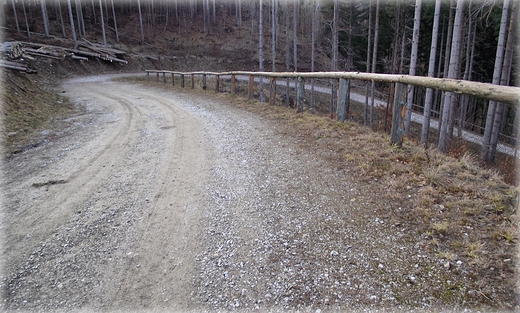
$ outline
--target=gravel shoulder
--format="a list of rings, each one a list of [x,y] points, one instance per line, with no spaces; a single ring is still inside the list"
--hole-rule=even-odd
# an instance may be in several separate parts
[[[62,87],[74,104],[85,107],[85,114],[69,118],[69,125],[46,144],[13,156],[4,163],[2,188],[4,207],[1,228],[3,237],[1,293],[3,310],[18,309],[40,311],[81,309],[111,311],[147,310],[188,311],[255,310],[315,312],[333,310],[461,310],[469,304],[459,294],[472,295],[471,290],[464,290],[464,273],[469,265],[454,261],[451,265],[418,240],[418,235],[402,217],[413,205],[414,194],[404,194],[399,203],[383,198],[378,183],[356,180],[348,168],[332,164],[308,146],[283,134],[281,125],[203,95],[112,81],[102,77],[67,81]],[[475,290],[476,304],[480,295]],[[453,275],[454,268],[462,276]]]

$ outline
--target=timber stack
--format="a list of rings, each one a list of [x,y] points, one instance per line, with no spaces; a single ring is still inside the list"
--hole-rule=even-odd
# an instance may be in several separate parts
[[[41,57],[62,60],[69,57],[74,60],[87,61],[94,58],[106,61],[127,64],[128,62],[122,58],[126,53],[125,51],[108,46],[92,43],[85,39],[77,43],[78,44],[76,49],[50,45],[28,42],[3,42],[0,48],[1,54],[0,59],[0,67],[35,73],[34,69],[29,71],[27,65],[23,59],[33,59]]]
[[[23,71],[29,73],[35,73],[38,71],[29,68],[27,63],[22,58],[24,54],[22,44],[19,42],[4,42],[0,47],[1,54],[0,55],[0,67],[5,68],[11,69],[19,71]]]

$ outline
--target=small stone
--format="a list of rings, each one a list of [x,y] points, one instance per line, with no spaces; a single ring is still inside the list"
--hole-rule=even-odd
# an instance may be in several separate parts
[[[459,260],[455,263],[459,266],[461,266],[463,262]]]
[[[383,269],[385,267],[380,263],[378,266],[379,269]]]
[[[331,254],[330,252],[331,257],[338,257],[339,256],[339,252],[338,252],[334,250],[332,252],[331,250]]]
[[[446,262],[444,265],[444,266],[446,270],[450,269],[451,265],[450,262]]]

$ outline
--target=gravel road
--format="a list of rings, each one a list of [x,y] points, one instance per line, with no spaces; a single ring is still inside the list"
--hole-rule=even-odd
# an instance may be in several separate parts
[[[409,241],[413,233],[394,222],[392,214],[402,207],[390,207],[382,211],[374,207],[385,207],[385,200],[377,197],[377,191],[348,177],[348,169],[337,169],[278,131],[275,123],[205,96],[176,91],[168,91],[108,80],[106,76],[70,80],[62,85],[64,94],[84,109],[84,114],[73,116],[64,121],[68,126],[53,133],[48,140],[37,147],[15,155],[4,163],[2,185],[4,208],[0,226],[3,236],[1,291],[3,298],[1,310],[19,309],[32,311],[73,310],[118,311],[143,310],[166,311],[267,310],[299,310],[310,312],[346,309],[415,309],[435,308],[443,303],[431,288],[431,281],[445,282],[443,262]]]

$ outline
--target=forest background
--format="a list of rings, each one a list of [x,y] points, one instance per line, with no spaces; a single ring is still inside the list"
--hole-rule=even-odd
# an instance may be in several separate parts
[[[458,0],[411,0],[329,1],[307,0],[288,1],[276,0],[124,0],[8,0],[3,4],[2,17],[6,40],[46,40],[61,46],[66,39],[77,48],[79,41],[85,40],[124,49],[133,53],[148,54],[166,58],[180,58],[191,57],[202,61],[186,69],[186,63],[177,62],[171,70],[210,70],[311,71],[351,71],[428,76],[468,80],[513,86],[517,85],[518,52],[516,46],[518,1]],[[514,106],[471,97],[419,88],[409,88],[406,133],[413,133],[422,144],[435,145],[442,151],[448,152],[453,149],[452,138],[466,130],[483,136],[479,159],[488,165],[495,161],[498,142],[515,146],[520,115]],[[355,87],[366,96],[366,105],[357,115],[361,122],[377,129],[386,129],[393,93],[393,85],[382,83],[359,83]],[[412,110],[424,116],[423,126],[414,130],[411,123]],[[335,112],[334,96],[329,104],[322,105],[322,110]],[[386,101],[386,107],[373,106],[376,98]],[[438,120],[440,125],[436,130],[430,128],[430,119]],[[338,83],[327,82],[335,93]],[[378,110],[384,111],[385,119],[377,118]],[[320,107],[312,97],[310,107]],[[219,62],[204,62],[209,56]],[[288,95],[285,100],[288,106],[290,100]]]

